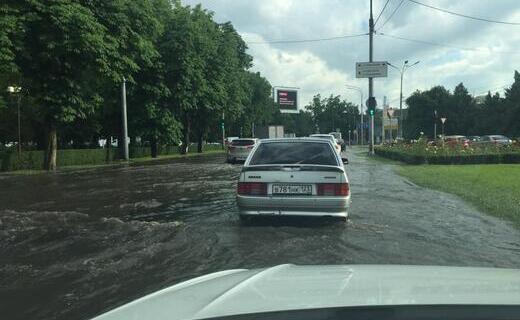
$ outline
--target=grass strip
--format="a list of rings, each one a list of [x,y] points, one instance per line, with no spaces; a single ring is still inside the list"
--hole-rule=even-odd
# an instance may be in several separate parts
[[[512,221],[518,227],[520,227],[520,165],[514,164],[493,164],[491,165],[421,165],[417,166],[407,165],[398,166],[397,170],[399,174],[409,179],[418,185],[455,194],[468,201],[489,214]]]

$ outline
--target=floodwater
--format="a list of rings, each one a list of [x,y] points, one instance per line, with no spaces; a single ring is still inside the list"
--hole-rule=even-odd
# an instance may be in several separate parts
[[[394,173],[394,165],[367,159],[359,151],[347,150],[350,161],[348,168],[353,200],[349,221],[345,223],[295,219],[262,220],[250,225],[242,225],[237,216],[234,194],[240,165],[225,164],[221,154],[149,165],[129,166],[30,176],[0,175],[0,314],[2,319],[86,319],[148,293],[193,277],[225,269],[265,267],[283,263],[308,264],[408,264],[520,267],[520,231],[506,222],[486,215],[454,196],[416,186]]]

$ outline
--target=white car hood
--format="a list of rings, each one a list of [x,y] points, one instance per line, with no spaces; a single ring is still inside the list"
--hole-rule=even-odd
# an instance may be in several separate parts
[[[483,268],[375,265],[299,266],[286,264],[264,269],[245,270],[241,269],[218,272],[190,280],[156,292],[120,307],[96,318],[96,320],[135,319],[148,320],[198,319],[230,315],[260,312],[318,308],[356,306],[405,305],[476,304],[520,305],[520,270]]]

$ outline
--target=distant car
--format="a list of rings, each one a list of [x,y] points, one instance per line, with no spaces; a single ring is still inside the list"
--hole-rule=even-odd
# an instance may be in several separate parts
[[[227,162],[234,163],[238,161],[245,161],[254,147],[257,143],[258,139],[254,138],[239,138],[232,140],[230,144],[227,149]]]
[[[466,136],[460,135],[452,135],[450,136],[445,136],[443,137],[444,143],[451,147],[454,147],[458,145],[465,147],[468,147],[470,143],[468,138]]]
[[[331,141],[333,144],[337,153],[340,154],[342,149],[341,146],[336,139],[334,135],[330,134],[311,134],[309,137],[313,138],[324,139]]]
[[[271,216],[276,215],[334,217],[346,220],[350,199],[349,183],[344,166],[347,160],[340,157],[331,141],[319,138],[282,138],[261,140],[246,161],[239,177],[237,189],[237,204],[241,218],[265,215]]]
[[[481,137],[479,136],[468,136],[467,139],[468,139],[470,144],[479,144],[481,141]]]
[[[513,141],[509,138],[505,136],[501,135],[484,135],[486,136],[482,136],[481,143],[487,145],[496,145],[507,146],[512,145]]]
[[[341,132],[330,132],[329,134],[333,135],[337,141],[340,145],[341,146],[341,150],[345,150],[346,145],[344,139],[343,140]]]

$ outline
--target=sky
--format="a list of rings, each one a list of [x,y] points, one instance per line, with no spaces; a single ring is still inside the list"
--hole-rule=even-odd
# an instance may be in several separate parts
[[[421,61],[405,71],[403,85],[403,94],[405,98],[416,90],[426,90],[436,85],[442,85],[451,91],[461,81],[468,89],[469,93],[476,96],[486,94],[488,90],[502,92],[504,87],[513,83],[514,70],[520,70],[520,0],[418,0],[419,2],[462,14],[499,21],[518,23],[511,25],[472,20],[437,11],[405,0],[392,17],[392,13],[402,0],[389,0],[386,8],[375,25],[376,33],[374,37],[374,61],[387,61],[400,68],[406,59],[410,64]],[[346,85],[361,87],[365,101],[368,95],[368,80],[355,78],[355,63],[368,61],[368,35],[324,41],[293,43],[264,43],[277,40],[303,40],[327,38],[368,33],[369,0],[183,0],[182,4],[191,5],[201,3],[203,7],[214,12],[214,19],[218,22],[231,21],[248,45],[248,52],[253,58],[252,71],[259,71],[274,86],[299,87],[301,109],[318,93],[323,97],[334,94],[358,104],[361,98],[358,91],[347,89]],[[385,96],[391,107],[399,107],[400,72],[389,67],[387,78],[374,78],[374,94],[380,108]],[[374,0],[374,20],[378,16],[387,0]],[[422,42],[405,41],[394,37],[418,40]],[[440,44],[445,46],[431,45],[423,42]]]

